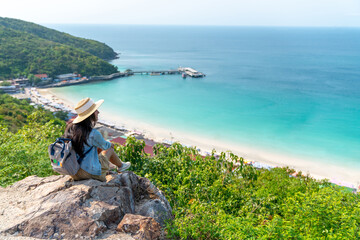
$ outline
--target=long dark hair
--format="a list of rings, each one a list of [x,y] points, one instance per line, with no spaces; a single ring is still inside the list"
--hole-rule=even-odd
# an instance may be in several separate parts
[[[75,151],[79,156],[83,156],[84,152],[84,143],[88,145],[87,140],[91,131],[96,123],[96,118],[95,113],[94,113],[84,120],[80,122],[75,124],[71,122],[67,125],[65,130],[64,137],[72,139],[72,141],[73,147]]]

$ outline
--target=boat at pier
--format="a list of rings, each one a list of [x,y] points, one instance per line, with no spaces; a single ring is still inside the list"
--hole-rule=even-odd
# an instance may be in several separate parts
[[[187,67],[185,68],[180,67],[179,66],[178,71],[184,73],[188,76],[195,78],[205,77],[206,75],[203,73],[199,72],[196,70],[192,68]]]

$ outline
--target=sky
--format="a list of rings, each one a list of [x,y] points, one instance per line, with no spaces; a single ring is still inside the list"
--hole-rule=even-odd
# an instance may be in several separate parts
[[[163,25],[228,25],[251,26],[313,26],[360,27],[360,0],[0,0],[0,17],[16,18],[41,24],[60,24],[65,23],[88,24],[140,24]]]

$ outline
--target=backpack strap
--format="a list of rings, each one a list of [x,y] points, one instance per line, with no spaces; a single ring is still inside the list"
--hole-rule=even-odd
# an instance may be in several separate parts
[[[51,155],[54,155],[55,151],[54,152],[54,147],[56,144],[57,143],[63,143],[66,141],[72,141],[71,139],[67,138],[57,138],[54,144],[52,144],[51,151]],[[64,156],[65,144],[63,144],[63,146],[61,152],[61,158],[65,157]]]
[[[92,150],[93,146],[91,146],[83,155],[82,157],[79,157],[77,161],[78,161],[79,165],[80,165],[85,156]]]

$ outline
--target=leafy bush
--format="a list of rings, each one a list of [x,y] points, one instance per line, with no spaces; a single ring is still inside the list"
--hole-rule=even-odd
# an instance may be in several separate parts
[[[49,176],[54,174],[50,165],[47,150],[48,145],[54,141],[58,137],[63,134],[65,123],[59,124],[54,123],[55,120],[50,120],[44,124],[43,121],[46,117],[46,111],[36,111],[28,116],[28,124],[23,126],[18,132],[14,133],[10,132],[6,127],[0,125],[0,185],[5,186],[9,185],[28,176],[35,175],[44,177]]]
[[[0,83],[0,86],[11,86],[11,82],[9,81],[4,81]]]
[[[152,158],[143,153],[144,142],[128,138],[126,146],[118,146],[117,150],[123,160],[132,162],[132,168],[137,174],[150,178],[159,188],[163,190],[173,209],[175,219],[167,224],[167,230],[170,238],[183,239],[327,239],[351,239],[360,238],[359,230],[360,218],[359,195],[343,191],[340,187],[332,186],[326,181],[317,181],[307,176],[289,177],[289,168],[276,168],[269,170],[257,170],[251,166],[245,165],[243,159],[231,154],[222,153],[218,159],[214,155],[205,157],[200,156],[195,149],[184,147],[176,143],[169,148],[159,145],[155,146],[156,155]]]
[[[18,131],[20,128],[28,122],[28,116],[35,111],[42,111],[44,117],[41,119],[39,119],[39,123],[44,124],[52,119],[55,125],[62,125],[64,121],[60,120],[62,116],[59,116],[59,119],[55,118],[51,112],[44,109],[40,107],[37,109],[30,105],[27,100],[19,100],[14,98],[7,94],[0,94],[0,125],[7,127],[9,131],[14,132]]]

